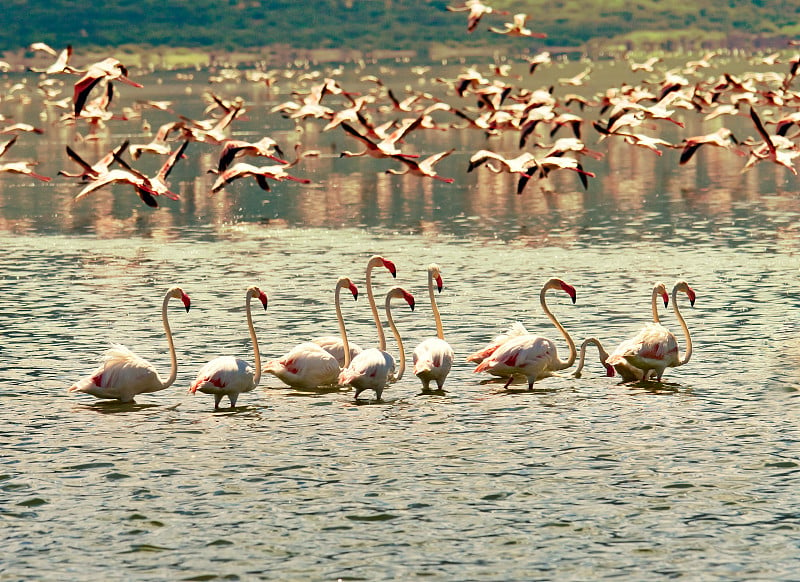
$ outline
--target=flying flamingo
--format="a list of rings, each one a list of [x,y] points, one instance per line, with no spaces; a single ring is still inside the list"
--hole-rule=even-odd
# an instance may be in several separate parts
[[[129,141],[127,139],[118,146],[106,154],[93,165],[87,162],[69,146],[65,146],[67,154],[70,158],[81,166],[83,172],[70,172],[63,170],[58,171],[58,175],[86,180],[94,180],[107,173],[110,169],[111,165],[119,154],[128,148]]]
[[[215,358],[203,366],[189,389],[190,393],[195,394],[198,390],[203,393],[214,395],[215,403],[215,410],[218,410],[222,397],[227,396],[230,402],[230,407],[234,408],[239,394],[251,391],[258,386],[261,375],[261,362],[257,339],[251,312],[251,302],[252,298],[258,298],[266,311],[269,300],[265,293],[255,286],[247,288],[246,297],[246,316],[251,340],[253,345],[255,364],[251,365],[244,360],[230,356],[223,356]]]
[[[389,381],[395,382],[400,380],[404,373],[406,361],[403,343],[392,316],[390,304],[392,299],[401,298],[405,300],[413,311],[415,303],[414,297],[401,287],[394,287],[387,293],[385,306],[388,323],[398,345],[400,356],[400,363],[395,374],[395,360],[386,350],[386,342],[380,322],[376,322],[380,340],[379,347],[366,349],[359,353],[339,375],[338,382],[342,385],[352,385],[355,389],[356,400],[362,392],[370,389],[375,391],[377,400],[381,399],[382,393]]]
[[[452,149],[432,155],[419,162],[402,156],[391,156],[406,165],[406,170],[398,170],[391,168],[387,169],[386,173],[397,175],[403,175],[408,173],[419,176],[432,178],[447,183],[453,183],[455,179],[443,177],[434,171],[434,165],[455,151],[453,147]]]
[[[309,179],[301,178],[291,175],[285,171],[286,165],[275,165],[258,167],[244,162],[237,162],[218,175],[211,189],[211,193],[213,194],[221,190],[229,183],[240,178],[249,176],[253,176],[261,189],[265,191],[271,191],[267,178],[279,181],[290,180],[305,184],[311,183]]]
[[[606,359],[613,358],[612,362],[605,362],[613,366],[617,373],[619,373],[624,382],[633,381],[639,381],[645,379],[645,373],[640,369],[636,367],[626,360],[622,355],[637,345],[638,338],[644,334],[648,328],[654,325],[660,326],[660,322],[657,303],[659,298],[663,299],[664,306],[667,307],[669,302],[669,296],[663,283],[659,282],[654,285],[651,296],[652,323],[648,323],[634,338],[621,342]]]
[[[548,308],[546,302],[546,292],[551,289],[564,290],[575,303],[576,293],[574,287],[557,278],[552,278],[543,287],[540,293],[540,302],[544,312],[566,339],[570,351],[568,359],[563,361],[558,358],[556,347],[551,339],[531,334],[520,335],[505,342],[475,368],[473,372],[488,372],[497,375],[508,375],[509,379],[503,387],[507,388],[513,380],[515,374],[526,375],[529,391],[536,380],[550,376],[555,372],[570,367],[575,361],[577,354],[574,342],[568,333]]]
[[[105,353],[101,365],[88,376],[81,379],[69,388],[69,392],[83,392],[104,399],[114,399],[124,402],[133,402],[136,395],[159,391],[167,388],[173,384],[177,376],[177,358],[167,314],[168,301],[172,298],[180,299],[188,313],[191,304],[189,296],[179,287],[171,287],[164,296],[161,313],[163,325],[170,353],[171,365],[170,373],[167,379],[163,382],[152,364],[137,355],[123,345],[115,344]]]
[[[127,77],[128,73],[127,68],[117,59],[113,57],[109,57],[101,61],[93,64],[88,68],[83,76],[75,83],[73,97],[75,118],[79,116],[87,100],[89,94],[93,87],[103,79],[108,81],[117,80],[137,88],[142,88],[142,85],[132,80]]]
[[[0,173],[12,173],[28,175],[42,181],[49,182],[52,178],[37,173],[32,170],[31,166],[35,165],[38,162],[24,161],[15,161],[13,162],[7,162],[0,165]]]
[[[437,383],[438,389],[442,389],[446,378],[450,371],[454,358],[454,351],[448,342],[444,340],[443,328],[440,313],[435,298],[433,284],[435,280],[440,293],[443,286],[439,265],[432,264],[428,266],[428,288],[431,305],[436,325],[437,337],[425,339],[413,350],[413,372],[422,382],[424,391],[429,390],[429,384],[433,380]]]
[[[335,293],[335,304],[340,334],[339,338],[331,336],[299,344],[282,357],[268,362],[264,365],[263,372],[273,374],[286,384],[295,388],[312,389],[321,386],[336,385],[341,366],[346,368],[350,364],[351,354],[340,304],[340,289],[349,289],[355,299],[359,295],[356,287],[348,277],[340,277],[337,282]],[[343,357],[341,364],[335,355],[318,342],[328,341],[330,346],[337,339],[339,351]]]
[[[584,366],[586,352],[588,345],[592,344],[597,347],[600,361],[604,366],[606,370],[606,374],[609,378],[615,376],[615,368],[606,362],[609,356],[608,352],[604,348],[601,342],[597,338],[591,337],[583,341],[580,347],[579,363],[573,375],[576,379],[581,377],[581,373]]]
[[[692,345],[689,331],[677,305],[677,293],[681,292],[687,295],[693,307],[696,296],[694,290],[684,281],[678,281],[672,289],[671,297],[673,305],[673,310],[684,332],[687,347],[681,359],[675,336],[660,324],[652,324],[647,326],[630,342],[630,346],[623,353],[610,356],[606,363],[614,365],[623,359],[643,372],[644,378],[648,378],[651,372],[655,372],[656,380],[660,382],[666,368],[684,365],[689,361],[692,353]]]

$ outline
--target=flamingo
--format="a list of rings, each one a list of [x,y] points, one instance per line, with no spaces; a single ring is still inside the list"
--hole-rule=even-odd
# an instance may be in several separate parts
[[[409,173],[418,176],[432,178],[447,183],[453,183],[455,179],[441,176],[434,169],[435,164],[455,151],[455,147],[450,149],[430,156],[419,162],[402,156],[392,156],[407,166],[405,170],[398,170],[391,168],[387,169],[386,173],[397,175],[403,175]]]
[[[666,367],[675,367],[687,364],[692,354],[692,345],[689,331],[677,305],[677,293],[681,292],[687,295],[693,307],[696,296],[694,290],[684,281],[678,281],[672,289],[671,296],[674,312],[684,332],[687,347],[681,359],[675,336],[660,324],[651,324],[642,329],[638,335],[631,340],[627,348],[620,353],[611,355],[606,362],[614,366],[623,359],[643,372],[643,378],[647,379],[652,371],[656,374],[656,380],[660,382]]]
[[[336,385],[340,371],[340,365],[345,368],[349,365],[351,357],[350,346],[348,342],[340,302],[340,291],[345,288],[349,289],[356,299],[358,294],[357,288],[348,277],[340,277],[337,282],[335,293],[335,304],[340,334],[340,338],[330,337],[329,345],[334,344],[333,340],[338,340],[338,347],[342,357],[342,365],[332,352],[321,344],[329,338],[324,338],[299,344],[282,357],[268,362],[264,365],[263,372],[273,374],[286,384],[295,388],[312,389],[319,386]]]
[[[614,350],[611,355],[606,358],[606,363],[613,366],[616,371],[622,377],[624,382],[641,380],[646,379],[644,372],[627,361],[623,355],[630,349],[637,345],[639,337],[647,334],[648,328],[654,325],[660,326],[660,322],[657,303],[659,296],[663,301],[666,308],[669,302],[669,296],[663,283],[659,282],[654,285],[651,296],[652,323],[648,323],[634,338],[621,342]],[[609,358],[613,358],[611,362],[607,361]]]
[[[119,154],[128,148],[129,141],[126,140],[99,159],[96,163],[92,165],[87,162],[69,146],[66,146],[67,155],[74,161],[80,165],[83,171],[74,173],[63,170],[58,171],[58,175],[86,180],[97,179],[109,171],[111,165]]]
[[[503,34],[514,37],[546,38],[548,34],[539,32],[534,32],[525,26],[526,22],[528,19],[528,15],[524,13],[518,13],[513,15],[513,21],[509,23],[504,23],[504,28],[502,29],[494,27],[489,28],[490,31],[498,34]]]
[[[31,166],[35,165],[38,162],[24,161],[16,161],[12,162],[7,162],[0,165],[0,173],[12,173],[28,175],[34,178],[42,181],[49,182],[52,178],[37,173],[32,170]]]
[[[428,290],[437,331],[437,336],[423,340],[413,351],[413,373],[421,380],[424,392],[429,390],[429,385],[432,380],[436,381],[439,391],[443,388],[445,380],[450,371],[454,358],[454,352],[449,343],[445,341],[440,313],[435,298],[433,284],[435,280],[440,293],[443,286],[439,264],[430,264],[428,268]]]
[[[352,385],[355,389],[355,400],[365,390],[375,390],[377,401],[381,399],[382,393],[389,381],[396,382],[402,378],[405,369],[406,361],[403,343],[392,316],[390,304],[392,299],[401,298],[405,300],[413,312],[415,304],[414,297],[401,287],[394,287],[387,293],[385,306],[388,323],[397,343],[400,356],[400,363],[395,374],[395,360],[386,350],[386,342],[380,321],[375,321],[380,341],[378,348],[368,348],[359,353],[339,375],[338,382],[342,385]]]
[[[591,337],[583,341],[580,347],[579,363],[573,375],[574,377],[579,378],[581,377],[581,372],[584,366],[586,352],[588,345],[593,344],[597,347],[600,361],[604,366],[608,377],[615,377],[615,368],[606,362],[609,356],[608,352],[604,348],[601,342],[597,338]]]
[[[73,96],[74,106],[74,114],[76,118],[79,116],[87,100],[89,94],[92,89],[100,80],[105,79],[109,81],[117,80],[137,88],[142,88],[142,85],[132,80],[127,77],[128,73],[127,68],[117,59],[113,57],[109,57],[101,61],[93,64],[88,68],[83,76],[75,83]]]
[[[684,165],[688,162],[700,146],[705,145],[711,145],[727,149],[730,149],[734,145],[739,145],[730,128],[722,127],[714,132],[704,135],[694,136],[684,139],[682,144],[684,147],[679,159],[679,164]]]
[[[83,392],[102,399],[114,399],[124,402],[133,402],[136,395],[159,391],[167,388],[173,384],[177,376],[177,358],[167,314],[167,308],[170,298],[180,299],[188,313],[191,305],[190,297],[179,287],[172,287],[165,294],[162,305],[161,316],[170,354],[171,365],[169,377],[163,382],[151,363],[140,357],[123,345],[115,344],[105,353],[101,365],[89,375],[81,379],[69,388],[68,392]]]
[[[558,278],[552,278],[546,282],[540,293],[540,303],[546,315],[563,335],[569,347],[569,359],[561,361],[558,357],[556,347],[551,339],[531,334],[521,335],[508,340],[500,346],[474,369],[474,373],[487,371],[496,375],[508,375],[509,379],[503,387],[507,388],[513,380],[515,373],[526,376],[529,390],[533,390],[533,385],[536,380],[550,376],[555,372],[570,367],[575,361],[577,354],[574,342],[568,333],[548,308],[546,302],[546,292],[551,289],[564,290],[575,303],[576,297],[575,288]]]
[[[280,157],[284,155],[281,149],[275,140],[270,137],[266,136],[255,142],[249,142],[241,140],[228,139],[223,142],[223,147],[220,153],[217,172],[222,173],[227,169],[238,155],[257,156],[266,157],[278,163],[283,164],[288,163],[283,159],[276,156],[273,152],[277,153]]]
[[[392,275],[396,279],[396,268],[393,262],[386,259],[381,256],[375,255],[369,259],[366,269],[365,282],[368,300],[378,334],[379,345],[385,345],[386,341],[374,295],[372,284],[372,271],[375,267],[384,266]]]
[[[256,286],[252,286],[247,289],[245,309],[250,336],[253,345],[255,364],[251,366],[247,361],[231,356],[223,356],[213,359],[201,368],[195,380],[188,390],[194,395],[198,390],[203,393],[214,395],[215,403],[215,410],[218,410],[222,397],[227,396],[230,402],[230,407],[234,408],[240,393],[252,391],[258,386],[261,375],[261,362],[257,339],[251,312],[251,299],[258,298],[266,311],[268,304],[268,299],[265,293]]]
[[[408,120],[388,136],[380,141],[374,141],[343,121],[340,125],[345,131],[354,137],[364,145],[365,149],[360,152],[353,152],[346,150],[341,152],[340,157],[357,157],[367,155],[376,159],[383,158],[412,158],[419,157],[415,154],[404,154],[401,150],[397,148],[396,143],[400,141],[412,130],[417,128],[422,122],[424,116],[420,116],[415,119]]]
[[[211,188],[211,193],[213,194],[221,190],[228,184],[237,179],[249,176],[253,176],[261,189],[265,191],[270,191],[270,187],[267,179],[272,179],[277,181],[290,180],[304,184],[311,183],[309,179],[301,178],[291,175],[285,171],[285,165],[275,165],[258,167],[242,162],[237,162],[221,173],[218,176]]]

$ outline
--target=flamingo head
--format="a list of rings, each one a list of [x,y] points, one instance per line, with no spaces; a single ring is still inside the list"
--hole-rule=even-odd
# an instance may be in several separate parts
[[[438,291],[441,293],[443,287],[443,283],[441,275],[441,271],[438,264],[432,263],[434,264],[429,265],[428,269],[431,275],[432,279],[436,282]]]
[[[608,364],[604,362],[605,370],[606,368],[606,373],[607,377],[613,377],[616,375],[615,368],[609,364]]]
[[[696,296],[695,291],[684,281],[678,281],[675,285],[673,289],[673,293],[677,293],[678,291],[683,292],[688,296],[691,306],[693,307],[695,302]]]
[[[254,297],[259,299],[265,310],[267,309],[268,305],[268,298],[266,294],[256,286],[253,286],[247,289],[247,298]]]
[[[570,297],[574,305],[576,302],[576,291],[574,287],[559,279],[557,279],[558,284],[558,288],[566,292]]]
[[[383,265],[392,275],[392,276],[396,278],[396,268],[393,262],[382,257],[380,257],[380,259]]]
[[[412,294],[411,294],[404,289],[400,287],[394,287],[388,292],[387,297],[387,306],[388,308],[389,301],[393,298],[401,298],[405,300],[413,311],[415,307],[415,299]]]
[[[354,283],[348,279],[348,287],[351,292],[355,301],[358,297],[358,290]]]
[[[169,290],[168,295],[173,298],[180,298],[187,312],[189,312],[191,304],[190,298],[180,287],[174,287]]]
[[[669,296],[666,289],[665,285],[659,281],[654,288],[654,292],[661,296],[665,307],[667,307],[669,302]]]

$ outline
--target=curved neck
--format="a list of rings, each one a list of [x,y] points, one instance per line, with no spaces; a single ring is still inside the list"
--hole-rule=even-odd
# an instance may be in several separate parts
[[[558,360],[558,365],[557,370],[568,368],[574,363],[577,357],[577,351],[574,342],[568,333],[549,309],[546,303],[546,295],[547,287],[544,287],[540,293],[540,302],[542,309],[546,315],[560,332],[562,333],[569,347],[569,355],[566,361]]]
[[[366,275],[366,284],[368,300],[372,311],[376,327],[379,343],[379,349],[384,352],[386,348],[386,340],[380,317],[374,296],[372,286],[372,269],[380,262],[375,260],[370,260],[367,266]]]
[[[673,311],[684,333],[686,342],[686,346],[683,358],[679,357],[679,361],[678,365],[683,365],[687,363],[691,357],[692,353],[692,344],[689,330],[687,325],[679,310],[676,299],[677,293],[677,289],[673,288],[671,299],[673,303]]]
[[[431,306],[436,325],[437,333],[437,338],[444,340],[443,328],[440,315],[436,301],[434,292],[433,277],[433,272],[429,270],[428,273],[428,288]]]
[[[249,331],[254,351],[254,362],[255,368],[253,380],[254,387],[259,384],[261,375],[261,360],[259,348],[251,312],[251,302],[252,296],[248,293],[246,300],[246,314]]]
[[[578,378],[584,366],[587,347],[590,344],[594,344],[598,349],[598,351],[601,362],[605,363],[605,362],[609,355],[597,338],[591,337],[583,341],[580,348],[579,362],[574,374]]]
[[[652,294],[651,301],[651,305],[653,320],[654,323],[660,323],[658,311],[658,300],[660,296],[658,290],[654,287]]]
[[[398,345],[400,361],[397,373],[395,376],[394,381],[399,381],[402,377],[405,371],[406,361],[403,342],[392,317],[390,305],[392,296],[390,294],[386,299],[386,314],[388,323],[391,330]],[[385,351],[385,346],[380,350]]]
[[[344,351],[344,363],[343,368],[347,368],[349,366],[351,357],[343,316],[340,303],[340,292],[342,288],[342,285],[337,285],[335,292],[335,308]]]
[[[171,366],[169,377],[162,383],[162,388],[167,388],[173,384],[177,377],[177,358],[168,318],[167,309],[171,294],[168,292],[165,296],[162,305],[162,321],[169,349]]]

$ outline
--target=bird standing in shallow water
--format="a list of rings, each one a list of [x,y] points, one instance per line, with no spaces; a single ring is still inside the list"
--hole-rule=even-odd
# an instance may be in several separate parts
[[[251,299],[258,298],[266,311],[268,303],[267,295],[257,287],[253,286],[246,291],[246,315],[251,341],[253,345],[255,364],[251,366],[247,361],[231,356],[222,356],[212,360],[202,367],[189,390],[194,395],[197,391],[214,395],[215,403],[215,410],[219,409],[219,404],[224,396],[228,397],[231,409],[235,407],[239,394],[251,391],[258,386],[261,375],[261,361],[259,349],[251,312]]]

